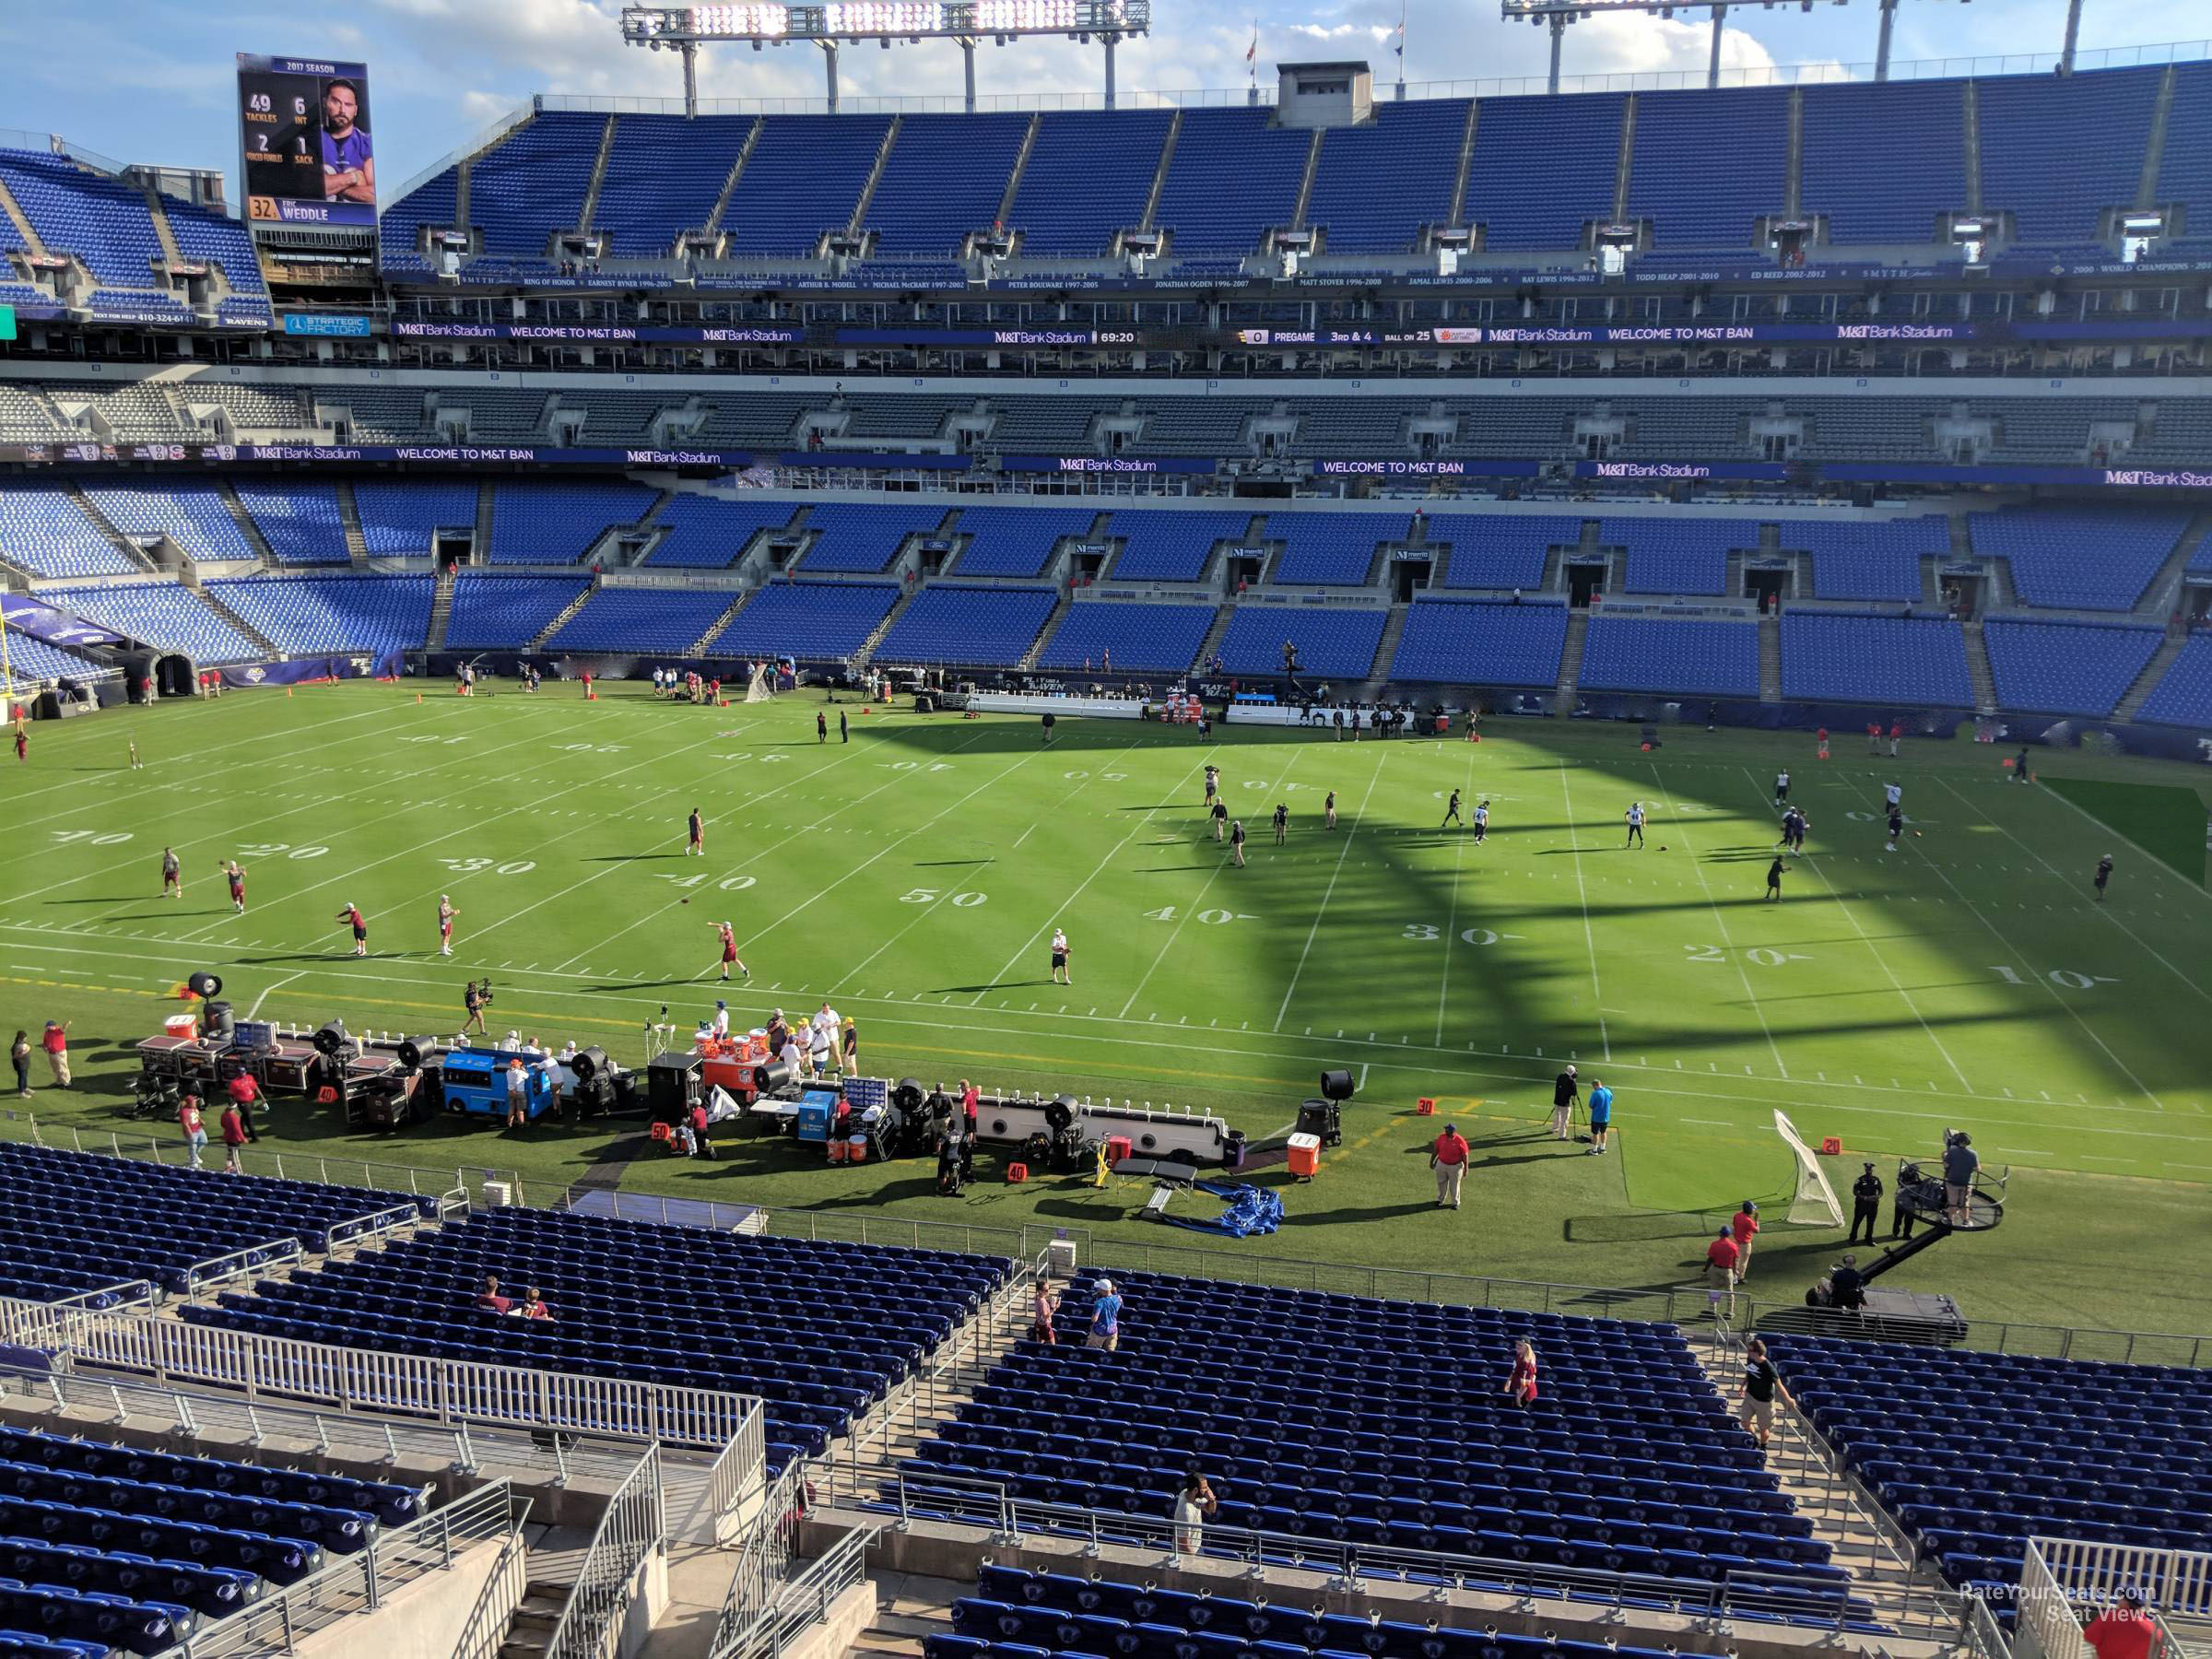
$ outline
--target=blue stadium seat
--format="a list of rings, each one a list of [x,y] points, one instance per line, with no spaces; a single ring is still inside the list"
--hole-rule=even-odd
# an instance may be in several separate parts
[[[1604,519],[1599,527],[1600,544],[1627,549],[1623,588],[1631,593],[1721,595],[1726,592],[1727,559],[1731,550],[1755,550],[1759,545],[1759,525],[1752,520],[1625,516]]]
[[[830,502],[809,507],[805,527],[818,533],[798,562],[802,572],[879,573],[886,570],[910,535],[935,535],[947,514],[945,505],[884,505]]]
[[[735,564],[760,531],[779,529],[791,524],[795,510],[790,502],[677,494],[653,521],[668,532],[645,560],[653,568],[724,569]]]
[[[1286,640],[1297,645],[1302,675],[1342,682],[1365,679],[1371,670],[1387,617],[1381,606],[1358,609],[1249,605],[1237,608],[1218,651],[1226,674],[1264,677],[1280,674]]]
[[[1450,217],[1451,196],[1468,122],[1469,101],[1465,100],[1426,100],[1405,102],[1377,102],[1368,124],[1330,130],[1325,136],[1308,206],[1306,224],[1326,231],[1325,250],[1331,254],[1409,253],[1424,227],[1441,227]]]
[[[1949,620],[1787,610],[1779,623],[1783,698],[1792,700],[1849,700],[1881,705],[1925,705],[1967,710],[1974,706],[1961,629]]]
[[[858,652],[895,603],[901,590],[892,583],[811,582],[779,582],[759,590],[707,648],[712,654],[773,660],[787,656],[800,662],[841,662]]]
[[[1044,112],[1013,206],[1009,229],[1019,230],[1024,256],[1097,256],[1108,253],[1118,232],[1137,228],[1158,169],[1171,115],[1167,110]]]
[[[479,231],[484,253],[537,260],[547,257],[553,236],[580,228],[583,201],[608,118],[602,114],[569,112],[539,112],[473,159],[470,169],[471,219]]]
[[[1578,685],[1591,690],[1672,691],[1696,695],[1756,698],[1759,691],[1759,654],[1757,627],[1753,622],[1593,616],[1586,633]]]
[[[515,649],[525,647],[587,588],[581,577],[548,577],[464,572],[454,583],[445,644],[452,650]]]
[[[875,661],[900,664],[1008,666],[1018,663],[1033,643],[1054,606],[1054,590],[1041,587],[965,587],[934,584],[923,590],[894,622],[875,653]]]
[[[1802,90],[1802,202],[1805,214],[1829,216],[1829,240],[1836,244],[1936,241],[1938,216],[1965,209],[1963,82],[1952,80],[1809,86]]]
[[[1470,226],[1485,228],[1484,252],[1570,251],[1581,247],[1586,224],[1611,220],[1625,99],[1618,93],[1481,99],[1464,215]]]
[[[1105,670],[1110,664],[1112,671],[1182,673],[1190,669],[1218,612],[1213,605],[1151,604],[1100,601],[1075,604],[1037,658],[1041,670]]]
[[[1270,513],[1262,534],[1264,539],[1282,541],[1284,548],[1272,569],[1271,581],[1279,585],[1364,585],[1369,581],[1380,544],[1406,542],[1410,525],[1407,516],[1400,513]]]
[[[472,532],[477,521],[480,489],[476,481],[411,479],[405,482],[361,480],[353,486],[356,512],[368,556],[426,559],[434,555],[436,533],[443,529]]]
[[[2138,716],[2147,723],[2212,729],[2212,635],[2194,634],[2168,666],[2141,709]]]
[[[148,581],[81,587],[62,586],[41,589],[40,598],[100,627],[162,650],[181,653],[205,665],[256,661],[266,653],[210,608],[199,595],[171,581]]]
[[[1985,557],[2007,559],[2016,592],[2024,603],[2047,607],[2117,611],[2133,609],[2187,528],[2193,513],[2189,507],[2127,508],[2089,505],[2041,505],[1969,514],[1969,532],[1975,551]]]
[[[1253,516],[1247,513],[1215,511],[1131,511],[1116,512],[1108,533],[1124,543],[1110,568],[1112,580],[1191,582],[1202,580],[1214,547],[1221,543],[1243,544]]]
[[[865,227],[877,231],[876,257],[957,256],[969,234],[992,229],[1031,119],[1028,113],[924,114],[907,114],[871,200]]]
[[[1515,605],[1423,596],[1411,604],[1389,672],[1392,680],[1482,685],[1547,687],[1557,685],[1567,630],[1568,607],[1556,602]]]
[[[350,560],[340,506],[335,487],[330,484],[241,480],[234,485],[236,495],[280,564],[345,564]]]
[[[1428,547],[1450,548],[1438,585],[1444,587],[1535,591],[1542,585],[1548,555],[1553,547],[1572,549],[1580,545],[1583,522],[1577,517],[1508,513],[1442,512],[1428,517],[1425,537]]]
[[[1975,83],[1983,210],[2013,214],[2016,242],[2032,247],[2077,243],[2099,232],[2103,211],[2134,207],[2163,67],[2140,67],[2060,77],[2021,75],[1978,78]]]
[[[1784,168],[1790,128],[1790,90],[1780,87],[1645,92],[1638,95],[1630,171],[1629,218],[1653,219],[1654,246],[1673,250],[1706,248],[1752,250],[1757,221],[1781,216],[1785,205]]]
[[[730,591],[620,587],[600,589],[547,641],[545,649],[556,651],[616,651],[674,653],[688,652],[738,597]]]
[[[1098,516],[1088,509],[986,506],[963,508],[956,531],[968,539],[952,571],[961,576],[1039,577],[1060,539],[1086,535]]]
[[[1922,559],[1950,557],[1951,549],[1949,519],[1938,513],[1899,519],[1830,519],[1784,520],[1778,526],[1781,548],[1811,556],[1814,594],[1821,599],[1914,602],[1923,595]]]
[[[1277,127],[1271,108],[1185,109],[1156,216],[1156,226],[1171,232],[1173,254],[1241,255],[1256,252],[1264,230],[1290,225],[1312,138],[1311,130]]]
[[[67,489],[59,485],[8,483],[0,487],[0,558],[40,576],[65,578],[137,573],[142,568],[118,550],[89,520]]]
[[[502,481],[496,486],[488,560],[494,564],[573,565],[609,528],[634,525],[653,505],[659,493],[646,486],[627,482],[595,481]]]
[[[204,589],[288,654],[418,650],[426,644],[434,582],[429,576],[349,576],[323,578],[265,576],[209,581]]]
[[[259,556],[237,523],[218,483],[179,479],[171,483],[87,487],[84,494],[98,513],[134,541],[167,535],[195,560],[259,562]]]
[[[825,233],[847,228],[888,132],[889,117],[852,114],[830,115],[782,115],[766,117],[721,223],[735,254],[812,257]]]
[[[1984,638],[1998,704],[2007,710],[2058,712],[2103,718],[2110,715],[2158,651],[2164,630],[2156,626],[2102,626],[2075,622],[2041,622],[2002,617],[1984,623]]]

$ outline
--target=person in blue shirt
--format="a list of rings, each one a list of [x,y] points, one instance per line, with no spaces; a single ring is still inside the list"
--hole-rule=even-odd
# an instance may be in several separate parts
[[[358,125],[359,92],[353,81],[338,76],[325,83],[323,94],[323,119],[320,144],[326,200],[372,204],[375,200],[375,174],[371,135]]]
[[[1118,1322],[1123,1301],[1111,1280],[1102,1278],[1095,1283],[1090,1326],[1086,1344],[1087,1347],[1114,1352],[1118,1345]]]
[[[1608,1138],[1613,1091],[1601,1082],[1595,1082],[1586,1100],[1593,1143],[1588,1149],[1589,1155],[1599,1155],[1606,1152]]]

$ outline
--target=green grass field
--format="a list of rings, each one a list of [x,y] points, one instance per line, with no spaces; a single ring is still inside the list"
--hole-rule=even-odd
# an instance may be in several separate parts
[[[1891,1282],[1952,1291],[1981,1318],[2194,1332],[2212,1326],[2212,1290],[2177,1265],[2212,1260],[2212,936],[2195,773],[2178,766],[2039,751],[2038,765],[2094,788],[2010,785],[1991,747],[1915,742],[1894,762],[1848,735],[1821,764],[1806,735],[1679,731],[1647,756],[1629,726],[1494,722],[1487,742],[1346,743],[1230,726],[1203,746],[1188,731],[1064,719],[1048,750],[1033,720],[852,712],[853,742],[816,743],[817,693],[729,710],[662,707],[631,688],[455,699],[447,690],[352,685],[255,693],[33,729],[29,763],[7,762],[0,817],[0,977],[19,1026],[72,1018],[80,1087],[22,1102],[44,1125],[152,1134],[124,1115],[136,1040],[157,1027],[184,973],[213,968],[239,1009],[299,1023],[452,1032],[465,978],[494,978],[494,1029],[598,1042],[631,1064],[661,1004],[686,1024],[712,1006],[715,919],[733,920],[754,980],[731,996],[741,1025],[830,1001],[859,1022],[865,1070],[1217,1108],[1255,1139],[1285,1130],[1324,1065],[1351,1065],[1364,1085],[1319,1181],[1287,1190],[1284,1230],[1234,1252],[1622,1287],[1686,1283],[1720,1217],[1751,1195],[1778,1221],[1794,1180],[1771,1111],[1869,1158],[1930,1153],[1943,1124],[1971,1127],[1988,1162],[2012,1166],[2012,1215],[1994,1236],[1950,1241],[1900,1269]],[[935,1198],[923,1164],[828,1170],[784,1142],[743,1143],[712,1165],[641,1155],[621,1171],[628,1189],[1012,1226],[1033,1221],[1185,1246],[1206,1237],[1133,1220],[1146,1189],[985,1178],[959,1200]],[[512,1135],[453,1118],[394,1137],[347,1134],[332,1112],[284,1102],[277,1144],[428,1167],[499,1168],[560,1183],[633,1148],[635,1124],[542,1125]],[[1551,1076],[1567,1058],[1617,1090],[1615,1153],[1597,1159],[1543,1136]],[[1792,1298],[1836,1255],[1835,1231],[1771,1226],[1753,1285]],[[1777,905],[1764,902],[1773,771],[1786,762],[1814,830]],[[1465,1212],[1431,1209],[1425,1094],[1477,1144]],[[1234,868],[1201,818],[1200,768],[1212,759],[1252,837],[1249,868]],[[1453,787],[1493,804],[1488,843],[1437,828]],[[1900,852],[1883,852],[1881,783],[1897,781],[1912,823]],[[1075,944],[1075,986],[1051,984],[1044,942],[1059,924]],[[249,912],[231,913],[217,861],[236,854],[249,868]],[[357,961],[334,913],[349,900],[369,916],[371,957]],[[682,857],[684,813],[696,803],[709,818],[705,860]],[[454,958],[435,954],[439,894],[460,908]],[[2092,902],[2090,868],[2105,850],[2119,859],[2109,904]],[[183,898],[159,897],[163,843],[184,860]],[[1648,848],[1624,850],[1623,810],[1649,806]],[[1287,845],[1269,844],[1275,803],[1292,813]],[[148,765],[124,770],[126,735]]]

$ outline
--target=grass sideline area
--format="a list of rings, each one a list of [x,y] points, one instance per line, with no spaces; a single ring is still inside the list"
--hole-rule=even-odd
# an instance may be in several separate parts
[[[818,691],[728,710],[659,705],[636,686],[455,698],[446,687],[353,684],[249,693],[36,727],[0,809],[0,979],[20,1028],[69,1018],[79,1087],[9,1103],[53,1130],[176,1138],[126,1115],[136,1041],[158,1028],[186,972],[212,968],[242,1015],[451,1034],[467,978],[494,979],[493,1030],[598,1042],[632,1065],[662,1003],[686,1026],[725,994],[741,1026],[831,1003],[859,1023],[864,1070],[1217,1109],[1255,1140],[1285,1131],[1325,1065],[1359,1073],[1344,1143],[1311,1186],[1287,1183],[1282,1230],[1241,1243],[1135,1220],[1148,1189],[1050,1178],[1010,1186],[989,1152],[962,1199],[937,1198],[924,1163],[826,1169],[788,1141],[736,1141],[712,1164],[664,1158],[626,1124],[542,1124],[512,1135],[454,1116],[396,1136],[347,1133],[333,1112],[280,1102],[272,1147],[418,1166],[510,1170],[553,1186],[616,1164],[626,1190],[1007,1227],[1037,1223],[1169,1246],[1617,1287],[1688,1284],[1721,1218],[1749,1195],[1771,1221],[1750,1288],[1794,1300],[1837,1256],[1841,1230],[1782,1225],[1795,1171],[1771,1125],[1775,1108],[1848,1150],[1828,1167],[1841,1193],[1867,1159],[1929,1154],[1947,1124],[2014,1172],[2006,1226],[1924,1253],[1887,1282],[1953,1293],[1974,1319],[2190,1332],[2212,1328],[2212,1289],[2159,1265],[2211,1259],[2211,898],[2116,786],[2203,801],[2181,767],[2085,753],[2042,754],[2043,785],[2010,784],[1994,747],[1917,740],[1894,762],[1847,735],[1823,764],[1808,734],[1675,729],[1648,755],[1630,724],[1492,721],[1485,740],[1368,742],[1230,724],[1203,745],[1190,730],[1063,719],[1048,749],[1036,721],[825,706]],[[1568,1058],[1617,1090],[1612,1155],[1547,1138],[1548,1079]],[[1447,1119],[1475,1142],[1465,1211],[1435,1212],[1426,1143]],[[1786,764],[1813,833],[1770,904],[1773,773]],[[1215,762],[1252,841],[1238,869],[1201,818],[1201,768]],[[712,923],[728,918],[754,978],[719,992]],[[1439,825],[1453,789],[1492,805],[1488,840]],[[1073,988],[1050,983],[1045,943],[1057,924],[1075,946]],[[1881,786],[1899,782],[1911,827],[1886,853]],[[249,912],[233,915],[217,865],[232,855],[247,865]],[[368,915],[370,956],[356,960],[335,913],[350,900]],[[2091,867],[2108,848],[2120,855],[2109,904],[2093,903]],[[454,957],[436,955],[439,895],[459,908]],[[162,845],[183,860],[184,896],[159,896]],[[684,856],[684,815],[706,814],[706,857]],[[1649,808],[1648,847],[1624,847],[1629,803]],[[1278,800],[1292,815],[1282,848],[1267,825]]]

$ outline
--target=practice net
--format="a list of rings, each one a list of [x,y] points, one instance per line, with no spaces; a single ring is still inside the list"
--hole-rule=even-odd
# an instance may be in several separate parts
[[[1778,1109],[1773,1112],[1776,1131],[1795,1159],[1797,1170],[1795,1188],[1785,1219],[1793,1225],[1843,1226],[1846,1218],[1820,1161],[1786,1114]]]

